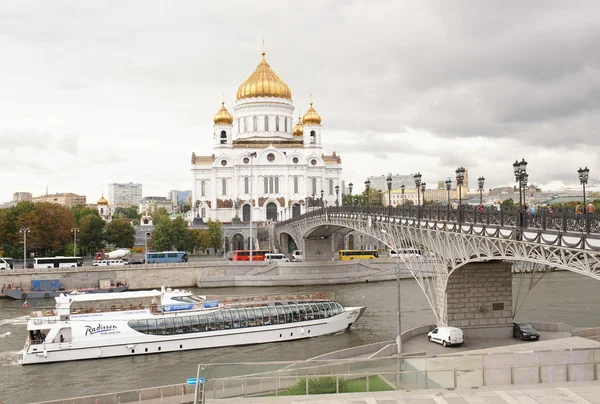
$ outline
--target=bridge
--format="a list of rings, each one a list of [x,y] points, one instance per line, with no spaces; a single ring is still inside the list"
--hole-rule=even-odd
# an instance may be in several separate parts
[[[568,211],[549,213],[544,211],[534,214],[516,209],[504,210],[465,208],[453,209],[448,206],[426,206],[377,207],[321,207],[276,224],[273,229],[275,242],[280,246],[288,246],[291,238],[303,252],[305,260],[329,260],[344,237],[353,230],[377,239],[394,249],[417,249],[423,252],[421,257],[402,258],[425,295],[439,325],[452,325],[467,328],[464,335],[489,337],[510,335],[519,304],[513,305],[512,278],[514,269],[529,276],[525,284],[530,290],[546,272],[552,269],[566,270],[600,280],[600,214],[577,214]]]

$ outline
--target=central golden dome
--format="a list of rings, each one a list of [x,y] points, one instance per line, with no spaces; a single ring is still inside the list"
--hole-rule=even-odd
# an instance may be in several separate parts
[[[248,98],[263,97],[281,98],[291,100],[292,98],[291,90],[285,82],[275,74],[265,59],[265,52],[263,51],[261,61],[253,73],[242,83],[238,89],[236,99],[239,100]]]

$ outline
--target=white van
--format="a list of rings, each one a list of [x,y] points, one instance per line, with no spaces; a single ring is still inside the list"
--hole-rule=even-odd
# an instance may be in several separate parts
[[[301,250],[294,250],[292,253],[291,260],[295,262],[302,262],[303,260],[303,255]]]
[[[6,258],[0,257],[0,270],[10,270],[14,268],[14,260],[11,258]]]
[[[279,253],[269,253],[265,254],[265,261],[285,262],[290,262],[288,258],[283,254]]]
[[[422,257],[422,253],[421,250],[415,249],[402,249],[397,251],[393,249],[389,251],[389,257],[392,258],[397,258],[406,259],[415,257],[420,258]]]
[[[120,259],[113,259],[109,260],[102,260],[94,261],[91,266],[121,266],[128,265],[128,262],[124,261]]]
[[[461,346],[464,342],[463,332],[460,328],[454,327],[442,326],[444,327],[437,327],[432,331],[428,333],[428,338],[430,342],[436,342],[441,344],[444,346],[450,346],[454,345]]]

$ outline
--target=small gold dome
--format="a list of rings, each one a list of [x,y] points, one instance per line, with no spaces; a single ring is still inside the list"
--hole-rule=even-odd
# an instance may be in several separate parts
[[[214,123],[217,124],[226,124],[231,125],[233,122],[233,117],[224,106],[224,102],[222,102],[222,106],[221,108],[214,117]]]
[[[321,124],[321,119],[320,115],[316,112],[312,106],[313,104],[314,103],[310,102],[310,106],[308,110],[305,114],[302,119],[303,123],[308,125],[315,124]]]
[[[103,193],[101,197],[97,202],[97,204],[100,205],[108,205],[108,200],[105,199]]]
[[[248,98],[263,97],[268,97],[281,98],[291,100],[292,98],[291,90],[285,82],[275,74],[265,59],[265,53],[263,50],[262,55],[262,59],[254,72],[242,83],[238,89],[236,99],[239,100]]]
[[[298,121],[293,130],[293,136],[296,137],[302,137],[303,135],[303,126],[301,118],[299,116]]]

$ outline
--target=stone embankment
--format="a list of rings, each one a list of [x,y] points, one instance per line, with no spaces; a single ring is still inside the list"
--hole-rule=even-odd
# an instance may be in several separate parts
[[[67,289],[98,286],[100,280],[109,279],[114,283],[118,282],[129,285],[129,289],[136,290],[159,288],[163,285],[176,288],[200,286],[204,288],[217,287],[246,286],[294,286],[356,283],[392,280],[396,278],[396,264],[387,260],[381,260],[287,263],[268,263],[264,262],[246,263],[215,260],[213,261],[197,261],[185,264],[173,265],[137,265],[117,267],[92,267],[41,269],[17,269],[0,272],[0,287],[29,289],[32,280],[47,279],[59,279],[62,286]],[[403,266],[400,271],[401,278],[411,278],[410,273]]]

